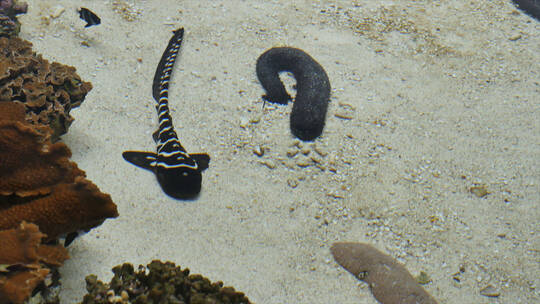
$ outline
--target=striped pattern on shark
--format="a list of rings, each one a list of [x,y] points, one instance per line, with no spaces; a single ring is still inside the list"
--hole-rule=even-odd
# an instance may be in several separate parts
[[[181,144],[175,131],[169,109],[168,98],[169,84],[174,64],[183,40],[184,28],[176,29],[162,56],[155,73],[152,89],[152,94],[157,103],[156,109],[158,114],[159,128],[152,136],[157,145],[156,153],[136,151],[126,151],[122,155],[125,160],[137,166],[154,172],[162,188],[166,194],[174,198],[183,199],[195,197],[200,192],[202,177],[201,172],[207,168],[210,158],[208,154],[189,154]]]

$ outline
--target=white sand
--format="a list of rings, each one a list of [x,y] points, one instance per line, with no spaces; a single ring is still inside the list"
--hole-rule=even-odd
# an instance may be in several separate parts
[[[425,288],[442,303],[531,303],[540,301],[539,177],[540,171],[540,23],[520,13],[506,0],[404,1],[198,1],[127,1],[141,12],[129,22],[112,5],[123,1],[63,1],[30,1],[29,14],[20,17],[23,27],[20,36],[34,43],[34,49],[48,59],[75,66],[80,76],[95,86],[80,108],[71,111],[76,120],[63,139],[73,151],[73,159],[103,191],[112,195],[121,215],[73,242],[69,249],[72,257],[62,268],[62,304],[80,301],[85,291],[84,277],[92,272],[108,282],[113,266],[123,263],[146,264],[154,259],[169,260],[243,292],[255,303],[376,303],[367,286],[336,265],[328,249],[333,241],[361,241],[371,243],[402,261],[414,276],[424,270],[434,281]],[[267,47],[288,45],[304,49],[322,64],[330,78],[333,89],[324,135],[314,142],[324,157],[304,143],[306,155],[286,156],[294,142],[289,130],[290,107],[262,106],[262,89],[255,75],[255,60]],[[183,26],[187,33],[171,82],[170,105],[179,136],[188,152],[209,152],[213,161],[203,175],[203,192],[196,201],[186,202],[170,199],[162,192],[153,175],[122,160],[121,153],[126,150],[155,150],[151,136],[157,125],[151,90],[152,75],[174,28]],[[85,29],[75,10],[78,4],[90,8],[102,18],[102,25]],[[478,183],[486,185],[490,194],[481,199],[467,190]],[[47,26],[41,18],[51,14],[60,4],[67,10]],[[490,284],[501,293],[497,299],[480,296],[480,290]],[[459,283],[452,278],[462,265],[465,270]],[[252,150],[259,145],[266,151],[260,158]],[[350,120],[338,118],[335,114],[351,116]],[[311,156],[322,163],[314,167]],[[261,162],[276,165],[272,170]]]

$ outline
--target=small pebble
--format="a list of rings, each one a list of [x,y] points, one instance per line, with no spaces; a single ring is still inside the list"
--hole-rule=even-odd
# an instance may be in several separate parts
[[[496,297],[500,296],[500,292],[496,290],[494,286],[490,285],[488,285],[479,291],[482,296],[491,297]]]
[[[63,6],[59,5],[57,6],[56,6],[51,14],[50,13],[51,18],[55,19],[59,17],[65,10],[65,8]]]
[[[298,181],[294,179],[290,178],[287,180],[287,184],[292,188],[296,188],[298,185]]]
[[[355,107],[350,104],[342,102],[339,102],[338,105],[343,108],[350,110],[355,110]]]
[[[274,169],[276,168],[276,164],[273,161],[269,160],[265,160],[261,162],[259,162],[263,165],[269,168],[270,169]]]
[[[345,199],[343,198],[345,197],[340,194],[334,193],[332,192],[328,192],[326,195],[329,197],[337,199]]]
[[[422,285],[425,285],[431,282],[432,281],[428,274],[425,272],[423,271],[422,270],[416,278],[417,282]]]
[[[260,157],[264,155],[264,148],[263,148],[259,145],[258,144],[255,148],[254,146],[253,153],[256,155]]]
[[[289,169],[294,170],[296,167],[295,162],[291,159],[284,159],[280,161],[282,162],[281,163],[286,167]]]
[[[312,147],[314,151],[318,154],[323,157],[325,157],[328,153],[323,150],[318,146],[314,144]]]
[[[334,116],[341,119],[345,120],[349,120],[353,119],[353,117],[349,115],[340,113],[335,113]]]
[[[298,154],[298,150],[288,150],[286,153],[286,155],[290,158],[292,158]]]
[[[320,164],[322,163],[322,159],[314,155],[313,155],[309,158],[315,163]]]
[[[305,158],[304,158],[300,160],[295,164],[298,166],[304,168],[310,166],[312,164],[310,160]]]
[[[240,127],[245,129],[247,126],[249,122],[249,119],[246,117],[242,116],[240,119]]]
[[[470,187],[469,191],[478,197],[483,197],[487,195],[489,193],[486,186],[484,185],[480,185],[478,186],[474,186]]]
[[[512,35],[509,39],[511,41],[516,41],[522,38],[522,35],[520,34],[514,34],[516,35]]]

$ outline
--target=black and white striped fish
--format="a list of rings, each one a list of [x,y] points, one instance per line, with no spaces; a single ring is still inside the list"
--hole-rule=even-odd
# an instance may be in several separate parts
[[[168,97],[169,81],[175,61],[183,39],[184,28],[176,30],[160,60],[154,77],[152,89],[153,95],[158,104],[156,108],[159,121],[159,129],[153,135],[154,140],[157,144],[157,153],[134,151],[125,151],[122,155],[125,160],[137,166],[154,172],[164,192],[169,196],[180,199],[194,198],[200,191],[202,178],[201,171],[207,169],[210,159],[209,154],[188,154],[179,141],[173,126],[168,104]]]

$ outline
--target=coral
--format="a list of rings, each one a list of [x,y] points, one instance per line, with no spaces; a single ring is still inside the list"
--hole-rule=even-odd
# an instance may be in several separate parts
[[[0,304],[9,303],[22,303],[29,298],[36,287],[44,282],[51,272],[50,268],[61,266],[65,260],[69,257],[66,249],[59,245],[54,246],[41,244],[41,239],[46,236],[40,232],[37,225],[29,223],[23,221],[17,228],[0,231],[0,267]]]
[[[435,304],[437,303],[416,281],[403,265],[400,264],[391,257],[381,252],[370,245],[359,243],[336,243],[331,246],[331,251],[335,259],[340,265],[359,279],[368,283],[375,298],[382,304]]]
[[[224,287],[222,282],[211,283],[208,279],[199,274],[189,275],[189,269],[182,269],[171,262],[164,262],[153,260],[147,267],[149,271],[148,274],[143,266],[139,265],[139,271],[135,272],[132,264],[126,263],[113,268],[114,276],[107,285],[97,280],[95,275],[86,276],[88,294],[83,297],[83,304],[128,303],[189,303],[193,304],[250,303],[249,299],[241,292],[237,292],[231,287]]]
[[[25,104],[26,120],[34,124],[42,124],[50,126],[54,130],[51,140],[56,141],[61,135],[66,133],[73,120],[69,113],[71,109],[79,106],[83,101],[86,95],[92,88],[91,83],[82,81],[76,73],[76,69],[56,62],[50,63],[41,56],[32,51],[32,44],[17,37],[0,37],[0,103],[4,101],[18,101]]]
[[[61,235],[80,230],[87,231],[102,224],[106,218],[118,217],[116,206],[112,201],[109,195],[100,192],[98,188],[88,180],[82,177],[77,177],[74,183],[65,183],[59,184],[53,188],[50,194],[42,197],[38,197],[26,203],[16,204],[1,210],[2,218],[0,218],[0,229],[4,229],[7,227],[12,227],[21,221],[26,220],[38,224],[41,230],[47,233],[49,239],[55,239]]]
[[[23,104],[11,102],[0,102],[0,229],[7,229],[17,227],[21,221],[28,221],[37,224],[42,232],[47,233],[47,240],[55,239],[61,235],[82,230],[88,230],[100,225],[105,219],[119,216],[117,210],[109,195],[100,192],[98,188],[93,183],[86,179],[84,171],[80,170],[74,162],[69,161],[71,153],[68,147],[64,144],[59,142],[52,144],[48,138],[50,130],[48,126],[34,126],[22,119],[24,108]]]
[[[26,13],[28,6],[25,2],[20,3],[16,1],[10,0],[0,0],[0,36],[12,36],[18,34],[20,30],[20,24],[17,19],[15,15]]]
[[[24,2],[21,3],[17,1],[9,0],[0,0],[0,12],[1,12],[11,17],[12,17],[18,14],[22,14],[27,12],[28,5]]]
[[[50,129],[46,127],[35,127],[24,121],[24,107],[21,103],[5,102],[0,102],[0,195],[5,196],[15,194],[21,197],[39,194],[47,194],[51,192],[51,187],[60,183],[74,182],[76,176],[84,176],[84,172],[78,168],[74,162],[68,161],[71,154],[68,147],[63,143],[58,142],[51,144],[46,137]]]

